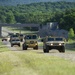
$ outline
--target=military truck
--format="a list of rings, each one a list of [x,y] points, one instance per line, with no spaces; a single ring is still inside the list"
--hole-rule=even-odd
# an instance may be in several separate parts
[[[13,47],[13,45],[18,45],[20,48],[20,40],[18,39],[11,39],[11,47]]]
[[[22,43],[24,36],[24,35],[19,33],[16,33],[16,34],[19,38]]]
[[[10,41],[9,39],[10,43],[12,39],[19,39],[18,35],[14,34],[10,36]]]
[[[36,34],[26,34],[24,38],[24,43],[22,45],[23,50],[27,50],[27,48],[32,48],[38,50],[38,40],[36,39],[38,39]]]
[[[20,41],[22,42],[23,40],[24,35],[23,34],[19,34]]]
[[[14,34],[15,35],[11,35],[10,38],[10,42],[12,48],[13,46],[14,45],[18,45],[20,48],[20,40],[18,36]]]
[[[46,37],[41,40],[43,43],[43,49],[44,53],[49,53],[49,50],[57,49],[59,52],[63,52],[64,54],[65,50],[65,44],[64,40],[66,40],[62,37],[52,37],[48,36]]]

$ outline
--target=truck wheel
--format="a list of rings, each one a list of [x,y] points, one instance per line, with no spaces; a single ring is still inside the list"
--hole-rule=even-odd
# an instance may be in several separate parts
[[[63,46],[61,46],[59,52],[65,53],[65,47]]]
[[[49,53],[49,50],[43,49],[44,54],[45,53]]]
[[[46,49],[43,49],[43,52],[46,53]]]
[[[11,44],[11,47],[13,47],[13,44]]]
[[[34,49],[38,50],[38,46],[36,46],[32,49]]]
[[[65,48],[66,47],[62,46],[62,51],[61,52],[65,53]]]
[[[27,50],[27,46],[25,45],[24,44],[22,48],[24,49],[22,50]]]
[[[20,44],[17,45],[20,47]]]
[[[49,48],[50,47],[46,46],[46,49],[43,49],[44,53],[49,53]]]
[[[49,46],[46,46],[46,52],[49,53]]]

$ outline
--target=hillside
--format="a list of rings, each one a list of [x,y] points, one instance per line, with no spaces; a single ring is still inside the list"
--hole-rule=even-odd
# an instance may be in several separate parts
[[[18,4],[17,6],[5,6],[7,7],[3,6],[0,6],[0,23],[23,23],[21,24],[26,23],[35,23],[44,24],[48,22],[59,22],[61,28],[68,30],[71,28],[73,28],[75,32],[75,2],[41,2],[39,3],[24,4],[22,5]]]
[[[23,4],[27,4],[40,2],[51,2],[62,1],[71,2],[75,2],[75,0],[0,0],[0,5],[12,5]]]

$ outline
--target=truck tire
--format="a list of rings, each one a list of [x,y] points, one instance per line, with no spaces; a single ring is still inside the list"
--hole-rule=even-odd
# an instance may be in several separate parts
[[[20,44],[17,45],[20,47]]]
[[[25,45],[22,46],[23,50],[27,50],[27,46]]]
[[[43,52],[46,53],[46,49],[43,49]]]
[[[61,46],[59,52],[65,53],[65,47],[63,46]]]
[[[13,44],[11,44],[11,47],[13,47]]]
[[[49,48],[50,47],[46,46],[46,49],[43,49],[44,53],[49,53]]]
[[[38,46],[36,46],[32,49],[38,50]]]
[[[66,47],[62,46],[62,51],[61,52],[65,53],[65,48]]]

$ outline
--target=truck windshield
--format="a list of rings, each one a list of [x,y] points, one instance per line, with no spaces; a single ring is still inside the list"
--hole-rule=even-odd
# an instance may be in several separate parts
[[[28,35],[27,34],[26,39],[37,39],[37,36],[35,35]]]
[[[16,35],[12,35],[12,37],[19,37]]]
[[[62,38],[57,38],[54,40],[58,41],[62,41],[64,39]]]
[[[33,39],[37,39],[37,36],[35,35],[32,36]]]
[[[48,38],[48,41],[54,41],[54,38]]]
[[[16,39],[16,41],[21,41],[18,39]]]
[[[21,37],[23,37],[23,34],[20,34]]]

